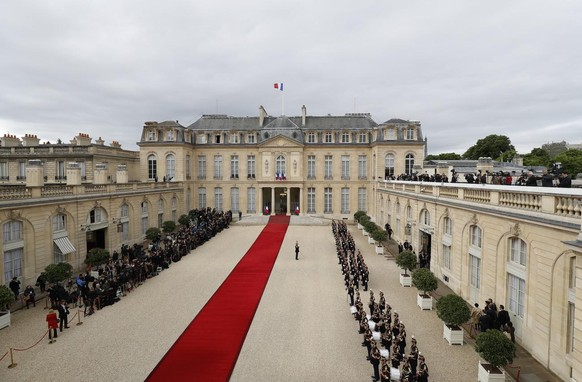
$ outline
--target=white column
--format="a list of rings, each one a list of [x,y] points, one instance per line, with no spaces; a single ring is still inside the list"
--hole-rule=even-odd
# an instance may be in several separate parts
[[[287,191],[286,199],[287,201],[287,211],[286,215],[289,216],[291,215],[291,213],[290,198],[291,188],[288,188]]]
[[[274,210],[275,212],[275,189],[273,186],[271,189],[271,204],[270,213],[271,215],[275,215]]]

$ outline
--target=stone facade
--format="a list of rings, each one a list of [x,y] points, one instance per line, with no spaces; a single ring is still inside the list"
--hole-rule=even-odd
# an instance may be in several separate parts
[[[374,215],[378,224],[391,223],[396,240],[410,242],[418,253],[423,250],[431,254],[430,268],[445,284],[472,304],[476,302],[483,306],[485,300],[489,298],[506,307],[515,326],[517,341],[545,366],[566,380],[572,375],[579,381],[581,374],[578,332],[582,327],[576,291],[582,283],[578,281],[581,261],[577,260],[582,254],[581,214],[582,190],[570,189],[483,185],[418,183],[405,182],[377,182],[374,205]]]

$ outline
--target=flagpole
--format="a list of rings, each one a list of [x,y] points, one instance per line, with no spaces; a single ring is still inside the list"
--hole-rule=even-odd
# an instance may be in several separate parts
[[[282,114],[280,115],[284,116],[285,115],[284,112],[284,93],[285,92],[281,91],[281,104]]]

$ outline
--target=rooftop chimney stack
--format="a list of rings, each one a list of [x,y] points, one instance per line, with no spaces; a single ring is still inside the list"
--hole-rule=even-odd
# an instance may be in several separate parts
[[[23,138],[22,136],[23,146],[29,147],[34,146],[39,146],[40,140],[36,135],[29,134],[25,134],[25,135]]]

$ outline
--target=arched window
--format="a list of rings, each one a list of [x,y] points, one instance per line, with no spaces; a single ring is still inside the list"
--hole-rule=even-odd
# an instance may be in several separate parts
[[[470,240],[470,244],[475,247],[478,248],[482,248],[482,230],[478,226],[474,225],[470,227],[470,233],[471,235]]]
[[[89,218],[87,222],[87,224],[97,224],[105,222],[107,222],[107,214],[105,210],[102,208],[98,207],[93,209],[89,212]]]
[[[443,220],[443,234],[448,235],[452,235],[452,221],[450,218],[446,217]]]
[[[427,209],[423,210],[421,217],[421,220],[422,224],[427,225],[425,226],[430,226],[430,214]]]
[[[120,223],[118,223],[122,226],[119,228],[118,226],[118,232],[120,232],[121,236],[121,242],[126,242],[129,238],[129,206],[125,203],[121,205],[120,212]]]
[[[166,157],[166,179],[169,180],[173,179],[175,176],[175,167],[176,163],[175,160],[175,156],[172,154],[168,154]]]
[[[395,168],[395,155],[393,154],[386,154],[385,159],[385,179],[394,176]]]
[[[510,254],[509,259],[510,261],[525,267],[526,265],[526,257],[527,247],[526,243],[522,240],[518,238],[510,238]]]
[[[157,160],[155,155],[152,154],[148,156],[147,161],[148,175],[148,179],[155,179],[157,176]]]
[[[405,158],[405,173],[407,174],[411,174],[413,173],[414,161],[414,155],[412,154],[407,154]]]
[[[286,161],[284,156],[280,155],[276,158],[276,173],[282,174],[286,174]]]
[[[62,214],[57,214],[52,217],[52,228],[54,234],[54,232],[65,231],[66,229],[66,215]]]

